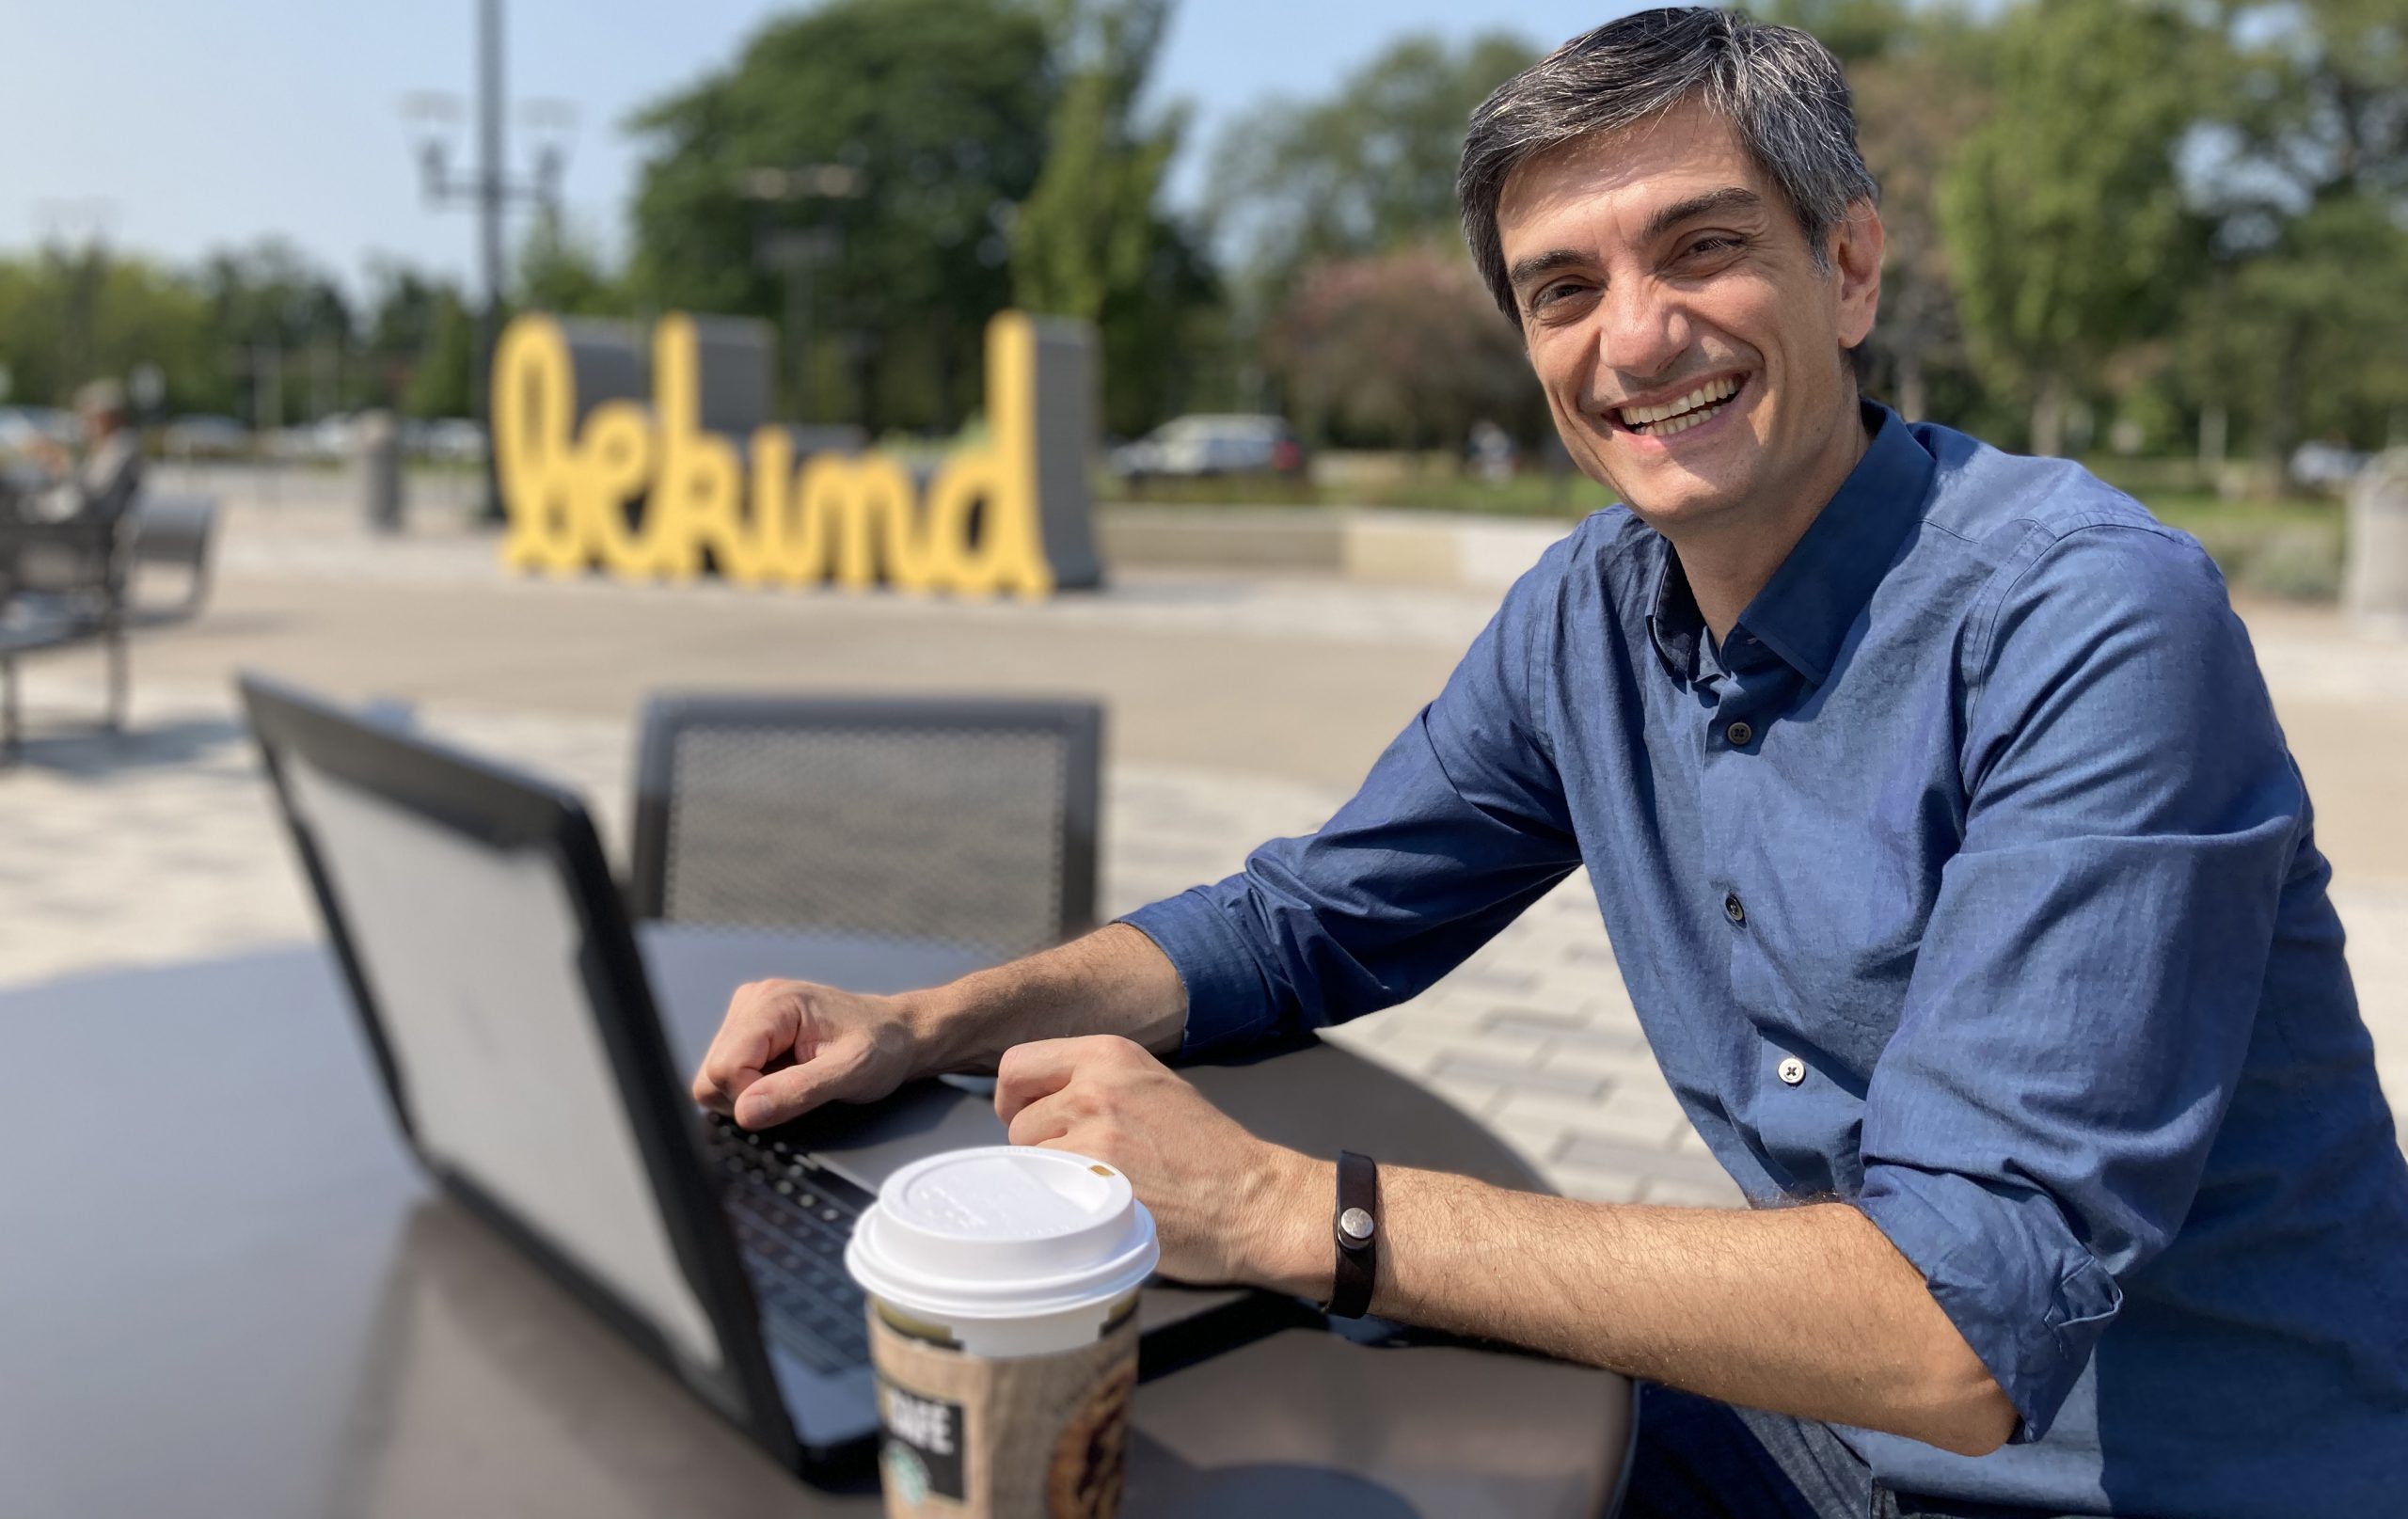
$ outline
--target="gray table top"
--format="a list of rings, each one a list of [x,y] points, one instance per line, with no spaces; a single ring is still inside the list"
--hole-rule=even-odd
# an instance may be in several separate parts
[[[0,1507],[16,1519],[121,1514],[416,1515],[871,1514],[876,1499],[807,1489],[419,1175],[401,1144],[330,964],[314,947],[80,979],[0,995]],[[1607,1502],[1629,1432],[1628,1384],[1609,1374],[1513,1354],[1446,1345],[1372,1346],[1300,1329],[1282,1333],[1147,1383],[1135,1402],[1131,1514],[1592,1515]],[[1244,1066],[1196,1068],[1198,1084],[1257,1131],[1322,1154],[1344,1143],[1404,1163],[1442,1165],[1512,1185],[1536,1185],[1527,1166],[1482,1129],[1418,1087],[1328,1046]],[[735,983],[774,971],[876,989],[881,957],[852,946],[783,946],[674,932],[647,934],[646,953],[679,1058],[706,1039]]]

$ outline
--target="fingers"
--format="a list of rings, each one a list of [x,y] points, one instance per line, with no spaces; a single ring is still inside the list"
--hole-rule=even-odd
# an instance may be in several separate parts
[[[1029,1042],[1010,1048],[998,1064],[993,1105],[998,1117],[1009,1127],[1023,1109],[1067,1086],[1078,1064],[1078,1047],[1090,1042],[1084,1038],[1062,1038]]]
[[[691,1088],[696,1101],[732,1116],[737,1097],[757,1081],[771,1063],[793,1050],[800,1022],[799,1008],[790,983],[751,983],[737,989],[725,1018],[704,1058]]]
[[[729,1113],[743,1129],[758,1130],[784,1123],[827,1102],[857,1095],[864,1057],[858,1050],[832,1050],[824,1047],[806,1061],[771,1072],[756,1075],[733,1100]]]
[[[1076,1094],[1065,1091],[1042,1098],[1022,1108],[1008,1121],[1007,1137],[1011,1145],[1038,1146],[1061,1140],[1071,1131],[1082,1114],[1073,1111]]]
[[[1061,1090],[1082,1070],[1115,1069],[1130,1066],[1158,1065],[1153,1056],[1133,1041],[1116,1036],[1090,1036],[1028,1042],[1009,1049],[998,1066],[994,1106],[998,1116],[1008,1126],[1022,1110],[1034,1101]]]

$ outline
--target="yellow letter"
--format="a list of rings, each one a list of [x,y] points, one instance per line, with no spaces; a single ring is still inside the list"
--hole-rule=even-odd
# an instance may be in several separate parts
[[[749,562],[754,572],[747,583],[788,576],[786,542],[789,529],[791,498],[795,483],[792,437],[784,427],[766,424],[754,430],[750,451],[751,536],[749,540]]]
[[[986,333],[986,383],[990,442],[986,450],[956,455],[932,483],[928,496],[925,543],[930,578],[967,596],[1006,591],[1032,599],[1051,593],[1054,581],[1043,549],[1036,482],[1036,332],[1028,316],[1008,310],[992,317]],[[983,501],[975,544],[971,541],[972,515]]]
[[[889,579],[897,589],[919,590],[930,585],[920,534],[915,530],[912,484],[905,468],[889,454],[872,453],[851,456],[818,452],[806,461],[791,504],[798,518],[783,535],[782,575],[792,583],[808,586],[832,573],[840,584],[856,590],[875,584],[881,558]]]
[[[761,579],[765,567],[753,553],[742,518],[742,474],[733,447],[724,436],[700,431],[699,348],[692,319],[680,313],[664,317],[656,327],[654,348],[654,392],[660,439],[660,467],[648,511],[648,539],[653,568],[674,580],[689,581],[700,575],[705,547],[723,575],[745,584]]]
[[[652,478],[657,450],[652,418],[641,403],[619,399],[596,406],[586,418],[573,476],[576,517],[582,530],[578,564],[596,557],[612,575],[637,578],[651,574],[654,556],[642,526],[629,524],[628,504],[641,501]]]
[[[496,472],[511,528],[501,551],[506,567],[572,573],[585,564],[586,540],[575,503],[577,460],[568,433],[577,400],[567,341],[558,324],[547,316],[526,315],[514,320],[498,342],[493,371],[491,410]]]

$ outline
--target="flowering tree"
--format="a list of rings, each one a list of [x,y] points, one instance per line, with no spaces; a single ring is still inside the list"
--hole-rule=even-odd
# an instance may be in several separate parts
[[[1308,267],[1263,336],[1266,364],[1283,383],[1296,419],[1322,435],[1409,448],[1459,447],[1471,424],[1484,417],[1521,432],[1538,392],[1516,334],[1501,318],[1461,249],[1424,245],[1377,256],[1334,261]]]

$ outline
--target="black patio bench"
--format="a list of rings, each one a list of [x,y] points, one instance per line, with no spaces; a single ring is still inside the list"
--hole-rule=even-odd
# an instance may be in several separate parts
[[[103,727],[113,733],[122,729],[130,683],[125,637],[130,627],[161,625],[196,616],[207,595],[216,510],[213,500],[189,498],[140,498],[123,520],[73,519],[50,523],[0,515],[0,764],[15,758],[21,732],[16,663],[22,657],[99,641],[107,658],[107,697]],[[156,603],[128,596],[128,586],[137,567],[164,567],[182,580],[177,598]]]

